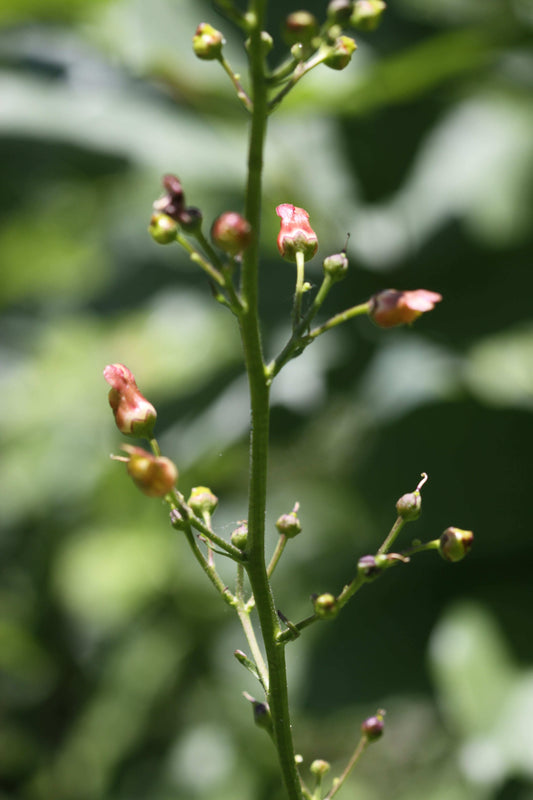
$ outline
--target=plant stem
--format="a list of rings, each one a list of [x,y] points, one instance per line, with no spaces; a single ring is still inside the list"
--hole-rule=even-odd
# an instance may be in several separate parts
[[[269,680],[268,679],[268,671],[256,638],[250,617],[250,613],[246,608],[243,584],[244,570],[240,563],[237,568],[236,599],[237,597],[236,609],[244,632],[250,648],[251,653],[258,671],[259,679],[266,693],[268,693]]]
[[[390,548],[400,532],[406,523],[406,522],[400,515],[396,520],[394,524],[386,538],[378,550],[377,553],[381,555],[386,553]]]
[[[356,763],[362,755],[369,743],[367,736],[362,736],[351,758],[341,776],[334,784],[332,788],[325,797],[324,800],[331,800],[342,786]]]
[[[296,254],[296,262],[297,272],[296,283],[293,306],[293,331],[295,331],[300,323],[302,298],[304,287],[304,281],[305,261],[303,252],[299,251]]]
[[[327,322],[322,325],[315,328],[309,333],[309,337],[313,339],[334,327],[357,316],[369,313],[371,303],[367,302],[362,304],[352,307],[343,312],[341,312],[328,320]]]
[[[264,543],[269,425],[269,387],[265,373],[259,324],[258,289],[259,240],[261,207],[263,153],[267,122],[267,92],[262,51],[261,32],[265,18],[266,0],[250,0],[247,17],[250,27],[249,57],[253,108],[249,141],[248,172],[245,203],[245,217],[250,223],[255,237],[244,254],[241,276],[241,291],[244,307],[240,314],[240,328],[250,393],[251,417],[248,520],[247,571],[257,607],[269,670],[269,689],[267,697],[272,715],[275,741],[284,782],[289,800],[301,800],[302,796],[295,762],[289,713],[286,669],[284,649],[275,642],[280,627],[267,574]]]

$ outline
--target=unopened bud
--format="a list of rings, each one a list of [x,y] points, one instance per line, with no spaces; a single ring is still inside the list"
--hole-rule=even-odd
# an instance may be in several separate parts
[[[312,258],[318,249],[318,239],[316,234],[309,224],[309,213],[303,209],[286,203],[277,206],[276,213],[281,219],[280,232],[277,239],[277,243],[280,254],[289,261],[295,262],[297,252],[302,252],[306,261]]]
[[[123,449],[130,454],[127,460],[127,469],[128,473],[136,485],[142,492],[151,497],[162,497],[169,493],[175,485],[178,477],[178,470],[171,460],[162,456],[155,456],[139,447],[124,445]]]
[[[319,28],[317,20],[313,14],[305,10],[301,10],[289,14],[285,21],[284,30],[284,38],[288,45],[292,45],[298,43],[309,44],[313,38],[317,35]]]
[[[169,244],[175,241],[178,227],[175,221],[164,213],[154,213],[151,218],[148,230],[153,239],[158,243],[164,245]]]
[[[325,593],[312,598],[313,602],[314,610],[317,616],[322,619],[332,619],[338,614],[338,605],[335,596],[329,593]]]
[[[330,68],[337,70],[342,70],[350,63],[353,52],[357,49],[357,45],[354,39],[343,35],[338,37],[328,54],[324,59],[323,63]]]
[[[301,524],[297,515],[299,504],[296,504],[293,510],[289,513],[281,515],[277,520],[275,524],[280,535],[284,535],[288,538],[293,538],[301,532],[302,528]]]
[[[459,529],[454,527],[449,527],[442,534],[439,541],[438,552],[444,559],[450,562],[456,562],[462,560],[468,553],[472,547],[474,538],[473,532]]]
[[[324,760],[320,759],[316,759],[311,763],[310,768],[311,773],[320,778],[324,777],[331,769],[330,763]]]
[[[245,550],[247,544],[248,530],[248,526],[246,521],[243,521],[232,533],[230,538],[233,545],[241,550]]]
[[[207,23],[201,23],[198,26],[195,34],[193,38],[193,50],[197,57],[204,60],[214,60],[220,57],[225,40],[221,32],[217,30]]]
[[[349,21],[353,10],[353,0],[331,0],[327,8],[327,18],[329,23],[343,25]]]
[[[372,555],[362,556],[358,561],[358,570],[367,581],[371,581],[378,577],[383,571],[385,565],[380,557],[376,557]]]
[[[267,703],[259,701],[246,692],[243,692],[243,696],[253,705],[253,711],[254,721],[257,726],[265,729],[270,733],[272,733],[273,727],[271,715],[269,707]]]
[[[324,273],[330,276],[335,281],[342,280],[347,274],[349,262],[345,252],[343,251],[340,253],[329,256],[324,260],[323,265]]]
[[[170,521],[173,528],[177,530],[185,530],[187,527],[187,522],[182,515],[178,509],[172,509],[170,513]]]
[[[184,209],[179,216],[179,223],[184,232],[191,234],[198,233],[201,229],[203,219],[202,212],[196,207],[191,206]]]
[[[420,516],[422,499],[419,491],[414,491],[414,492],[403,494],[396,503],[396,510],[399,517],[406,521],[415,521]]]
[[[354,10],[350,22],[352,26],[367,31],[375,30],[379,24],[383,13],[386,7],[386,3],[382,0],[357,0],[354,5]]]
[[[200,517],[204,514],[212,514],[218,505],[218,498],[213,494],[209,488],[202,486],[191,488],[191,492],[187,503],[195,514]]]
[[[266,57],[271,50],[273,46],[273,38],[269,33],[265,31],[261,31],[260,40],[261,54],[263,58]],[[246,50],[249,50],[251,40],[247,39],[245,43]]]
[[[104,377],[108,384],[112,387],[108,394],[108,401],[113,411],[117,427],[124,434],[147,438],[151,438],[157,415],[155,408],[140,392],[136,384],[134,376],[128,368],[121,364],[110,364],[104,370]]]
[[[224,212],[214,221],[211,231],[211,237],[214,243],[222,250],[230,255],[235,256],[244,251],[250,244],[252,240],[252,230],[250,224],[246,219],[236,212]]]
[[[372,742],[378,739],[382,736],[384,728],[384,711],[379,711],[376,715],[368,718],[361,724],[361,731],[368,741]]]

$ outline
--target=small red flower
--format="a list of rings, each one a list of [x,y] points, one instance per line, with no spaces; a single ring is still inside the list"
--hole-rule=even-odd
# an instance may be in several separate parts
[[[276,213],[281,219],[281,226],[277,241],[277,245],[281,255],[289,261],[295,262],[297,252],[302,252],[306,261],[312,258],[318,249],[318,239],[316,234],[309,224],[309,215],[307,211],[289,204],[282,204],[276,207]]]
[[[418,290],[402,291],[388,289],[373,296],[370,301],[370,316],[378,326],[385,328],[411,323],[423,313],[432,310],[436,304],[442,300],[442,296],[438,293],[422,289]]]
[[[104,378],[112,388],[109,392],[108,399],[114,414],[117,426],[122,433],[149,438],[151,437],[157,414],[152,404],[143,397],[136,384],[134,376],[128,368],[121,364],[111,364],[104,369]]]

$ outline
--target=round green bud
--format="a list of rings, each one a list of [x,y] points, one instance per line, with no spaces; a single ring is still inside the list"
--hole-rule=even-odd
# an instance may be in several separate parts
[[[421,511],[421,506],[422,500],[420,491],[416,490],[414,492],[406,493],[400,497],[396,504],[396,510],[399,517],[406,521],[413,521],[419,518]]]
[[[384,11],[386,7],[384,0],[357,0],[354,5],[353,13],[350,20],[352,26],[365,31],[371,31],[376,29],[380,23]]]
[[[214,60],[220,57],[225,40],[221,32],[217,30],[207,23],[202,23],[198,25],[195,35],[193,37],[193,50],[197,57],[204,60]]]
[[[456,562],[462,560],[468,553],[472,547],[474,538],[473,532],[459,529],[454,527],[449,527],[442,534],[439,541],[438,551],[442,558],[450,562]]]
[[[187,502],[190,507],[196,515],[200,517],[204,514],[212,514],[218,505],[218,498],[213,494],[209,488],[202,486],[191,488],[191,493]]]
[[[338,606],[336,597],[329,593],[324,593],[324,594],[312,597],[315,614],[321,619],[332,619],[338,614]]]
[[[335,281],[342,280],[347,274],[349,262],[345,252],[343,252],[329,256],[324,260],[323,265],[324,273],[330,276]]]
[[[241,550],[245,550],[246,546],[247,546],[248,528],[247,522],[243,521],[232,533],[230,538],[233,545]]]
[[[296,512],[293,511],[289,513],[281,515],[275,523],[277,529],[280,535],[284,535],[288,538],[293,538],[301,532],[302,528]]]
[[[163,213],[154,213],[151,218],[148,230],[153,239],[159,244],[166,245],[176,241],[176,237],[178,230],[178,226],[175,220]]]
[[[330,763],[324,760],[320,759],[316,759],[311,763],[310,768],[311,773],[320,778],[324,777],[328,773],[331,768]]]
[[[349,63],[353,53],[357,47],[357,45],[354,39],[343,35],[338,37],[327,55],[324,59],[323,63],[330,68],[337,70],[343,70]]]

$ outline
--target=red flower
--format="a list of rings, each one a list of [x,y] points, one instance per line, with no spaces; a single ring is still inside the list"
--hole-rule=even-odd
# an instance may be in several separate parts
[[[289,261],[295,262],[297,252],[302,252],[306,261],[312,258],[318,249],[318,240],[316,234],[309,224],[309,215],[307,211],[289,204],[281,204],[276,209],[276,213],[281,219],[281,226],[277,241],[277,245],[281,255]]]
[[[108,395],[109,403],[113,411],[117,426],[122,433],[143,437],[151,438],[153,429],[157,415],[156,411],[152,404],[143,397],[136,384],[134,376],[128,368],[121,364],[111,364],[104,369],[104,378],[112,387]]]
[[[400,291],[392,289],[388,289],[373,296],[370,301],[370,316],[377,325],[387,328],[403,324],[409,324],[418,318],[422,313],[432,310],[436,304],[442,300],[442,296],[438,293],[422,289],[407,291]]]

